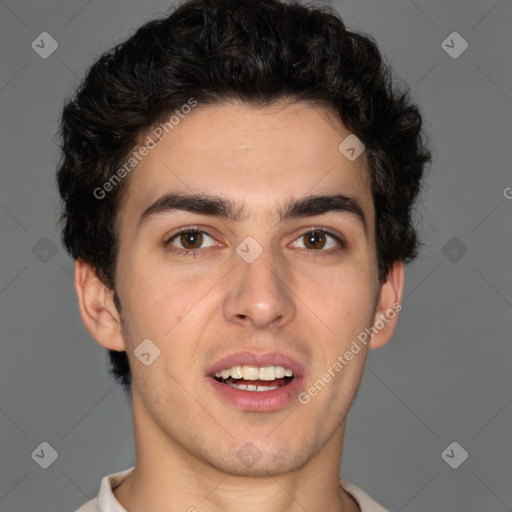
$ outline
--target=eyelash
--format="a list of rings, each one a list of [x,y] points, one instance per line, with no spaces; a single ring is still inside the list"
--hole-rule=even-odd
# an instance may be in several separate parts
[[[316,249],[304,250],[308,253],[315,252],[319,253],[318,256],[326,256],[338,254],[342,250],[346,248],[346,244],[342,238],[334,233],[322,227],[313,227],[297,236],[296,240],[309,234],[314,232],[318,232],[326,234],[333,238],[339,245],[338,249],[333,249],[326,251],[321,249],[315,250]],[[181,249],[171,248],[171,242],[180,235],[184,233],[201,233],[213,238],[209,233],[201,229],[192,227],[182,228],[167,239],[164,244],[168,252],[175,253],[173,254],[195,257],[204,249],[187,250]],[[313,255],[308,255],[309,257],[313,257]]]

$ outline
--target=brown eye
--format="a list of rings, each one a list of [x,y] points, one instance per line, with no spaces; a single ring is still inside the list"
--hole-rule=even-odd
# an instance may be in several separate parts
[[[311,230],[299,236],[298,241],[302,240],[302,244],[297,245],[300,248],[315,250],[334,249],[345,246],[339,237],[324,230]],[[329,251],[321,251],[325,253]]]
[[[212,237],[205,232],[200,230],[184,230],[172,236],[165,244],[170,250],[174,250],[173,248],[179,249],[183,252],[189,252],[215,245]],[[209,245],[204,246],[208,238],[212,240]]]
[[[179,238],[180,242],[184,248],[189,249],[196,249],[200,247],[203,239],[202,233],[195,231],[189,231],[191,232],[180,233]]]
[[[305,242],[306,249],[307,248],[320,249],[324,248],[326,241],[326,237],[324,233],[319,231],[313,231],[303,235]]]

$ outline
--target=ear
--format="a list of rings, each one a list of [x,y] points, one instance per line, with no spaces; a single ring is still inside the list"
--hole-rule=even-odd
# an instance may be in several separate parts
[[[392,266],[388,274],[386,281],[381,285],[378,303],[374,318],[373,327],[369,328],[374,334],[370,343],[370,349],[380,348],[386,344],[391,338],[396,326],[398,318],[398,312],[402,309],[401,302],[404,286],[404,265],[402,261],[398,261]]]
[[[75,267],[75,287],[78,297],[80,311],[82,319],[87,328],[93,337],[105,348],[117,351],[125,351],[125,344],[122,335],[120,316],[113,301],[114,291],[109,289],[97,276],[93,267],[82,260],[77,260]]]

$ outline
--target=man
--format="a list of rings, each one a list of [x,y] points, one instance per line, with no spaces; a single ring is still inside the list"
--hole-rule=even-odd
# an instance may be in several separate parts
[[[81,507],[79,512],[94,511],[258,511],[385,511],[359,487],[339,478],[346,419],[360,383],[369,349],[388,343],[396,324],[404,283],[404,264],[416,255],[416,235],[410,215],[429,153],[422,141],[420,113],[403,92],[395,90],[374,41],[348,30],[334,11],[269,0],[191,0],[169,16],[149,23],[94,63],[74,98],[65,106],[62,119],[62,158],[57,179],[63,202],[63,243],[76,260],[75,281],[82,319],[94,338],[111,352],[112,372],[131,395],[136,447],[136,466],[103,478],[98,497]]]

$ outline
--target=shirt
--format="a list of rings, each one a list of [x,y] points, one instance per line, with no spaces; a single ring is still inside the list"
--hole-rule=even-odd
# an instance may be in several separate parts
[[[102,479],[98,496],[92,500],[88,501],[75,512],[126,512],[126,509],[121,506],[114,496],[113,491],[128,475],[133,470],[134,466],[130,468],[106,476]],[[366,493],[361,489],[355,485],[345,480],[340,479],[340,485],[356,502],[359,506],[362,512],[390,512],[375,501]]]

